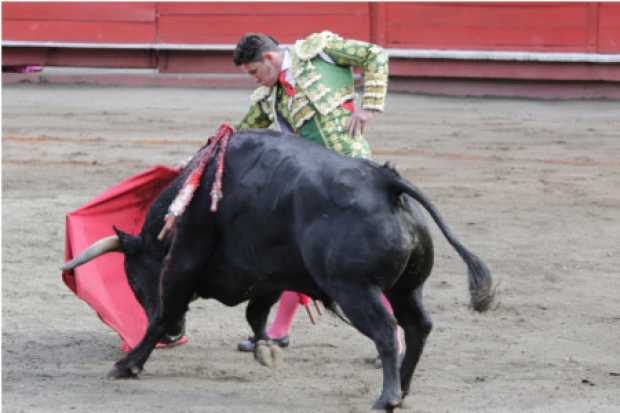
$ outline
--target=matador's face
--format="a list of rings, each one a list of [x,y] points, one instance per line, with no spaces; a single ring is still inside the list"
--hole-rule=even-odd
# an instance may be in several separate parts
[[[264,54],[262,59],[258,61],[241,65],[242,69],[256,80],[256,82],[264,86],[273,87],[277,83],[281,65],[281,60],[271,52],[268,52]]]

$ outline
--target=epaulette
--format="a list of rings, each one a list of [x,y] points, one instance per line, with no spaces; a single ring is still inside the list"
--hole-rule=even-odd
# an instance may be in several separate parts
[[[271,94],[271,90],[273,89],[266,86],[259,86],[253,93],[250,98],[252,104],[255,104],[263,100]]]
[[[340,37],[330,31],[323,31],[323,32],[310,35],[305,39],[296,41],[294,46],[297,57],[301,60],[308,60],[313,58],[319,54],[324,49],[331,38],[336,38]]]

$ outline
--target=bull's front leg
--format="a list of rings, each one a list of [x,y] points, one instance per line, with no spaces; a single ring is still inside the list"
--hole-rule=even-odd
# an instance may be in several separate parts
[[[187,310],[192,294],[186,289],[177,287],[165,289],[169,292],[164,295],[163,309],[158,309],[157,313],[150,319],[146,332],[142,340],[137,347],[132,350],[126,357],[120,360],[115,364],[114,369],[110,372],[110,376],[114,378],[128,378],[137,377],[142,370],[144,365],[160,340],[173,328],[182,328],[184,323],[179,324]]]
[[[203,241],[182,237],[178,235],[174,240],[170,251],[164,260],[159,278],[157,296],[153,301],[156,308],[149,313],[149,323],[146,333],[139,345],[124,358],[117,362],[110,375],[116,378],[123,378],[136,377],[142,370],[145,363],[159,341],[173,326],[177,325],[187,311],[189,303],[194,296],[196,281],[203,271],[207,255],[197,254],[197,250],[202,253],[209,250]]]
[[[165,332],[165,324],[158,320],[153,320],[149,324],[144,337],[137,347],[136,347],[124,358],[115,363],[114,367],[108,377],[117,378],[132,378],[137,377],[142,370],[146,361],[154,349],[157,343]]]

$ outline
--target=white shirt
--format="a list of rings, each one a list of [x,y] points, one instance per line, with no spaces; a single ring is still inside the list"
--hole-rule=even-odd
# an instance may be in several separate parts
[[[291,74],[292,63],[292,59],[290,54],[288,50],[285,49],[284,54],[284,55],[281,67],[281,71],[286,71],[285,73],[285,77],[286,81],[290,83],[293,86],[295,86],[295,80],[292,73]]]

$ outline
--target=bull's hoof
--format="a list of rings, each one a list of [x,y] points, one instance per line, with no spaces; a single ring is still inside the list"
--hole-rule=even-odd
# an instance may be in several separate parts
[[[254,352],[255,359],[262,365],[268,367],[273,367],[272,353],[266,341],[260,340],[256,345]]]
[[[374,410],[380,410],[388,412],[392,412],[396,408],[402,406],[402,398],[396,395],[389,397],[382,397],[375,402],[372,408]]]
[[[278,368],[282,363],[283,356],[282,355],[282,351],[280,345],[272,340],[260,340],[256,345],[254,350],[254,354],[257,361],[264,366],[271,368]]]
[[[272,368],[277,368],[281,366],[282,365],[283,353],[279,345],[277,344],[271,344],[269,347],[272,365]]]
[[[108,378],[116,379],[120,379],[137,378],[142,370],[142,369],[136,366],[124,366],[117,363],[112,370],[108,374]]]

